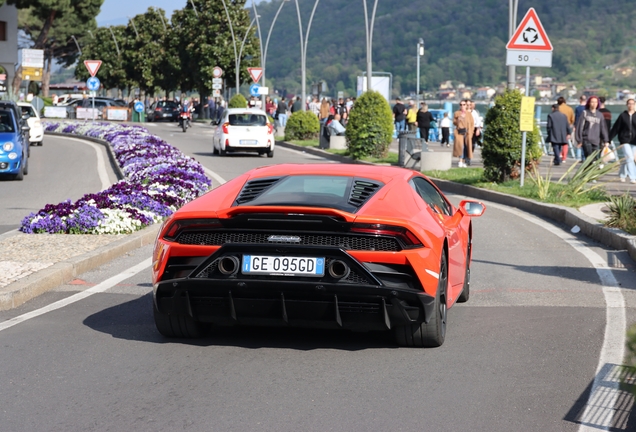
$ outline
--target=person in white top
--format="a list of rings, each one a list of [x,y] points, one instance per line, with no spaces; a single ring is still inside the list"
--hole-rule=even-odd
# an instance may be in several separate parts
[[[475,145],[479,145],[481,148],[481,143],[483,123],[483,119],[478,111],[476,110],[474,101],[469,101],[471,113],[474,121],[474,131],[472,143],[473,149],[474,152]]]
[[[448,112],[444,112],[444,114],[443,118],[440,123],[442,137],[441,138],[441,145],[447,144],[445,145],[449,148],[449,141],[451,122],[450,118],[448,116]]]
[[[315,114],[319,119],[320,115],[320,104],[317,97],[314,97],[312,101],[309,104],[309,110]]]

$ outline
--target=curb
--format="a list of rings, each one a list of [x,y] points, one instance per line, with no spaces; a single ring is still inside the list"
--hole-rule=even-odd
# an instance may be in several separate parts
[[[131,251],[154,242],[160,228],[161,224],[153,224],[124,238],[90,252],[57,263],[49,267],[33,273],[10,284],[0,289],[0,311],[14,308],[56,287],[72,280],[79,275],[102,265]]]
[[[125,178],[125,176],[121,168],[117,162],[115,155],[109,143],[103,139],[73,134],[67,133],[49,132],[45,132],[45,135],[80,139],[96,143],[101,145],[105,147],[107,152],[111,168],[114,172],[118,180],[121,180]]]

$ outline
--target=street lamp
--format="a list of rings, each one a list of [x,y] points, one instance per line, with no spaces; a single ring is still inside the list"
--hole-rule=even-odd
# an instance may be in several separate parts
[[[416,95],[416,107],[419,107],[420,91],[420,60],[424,53],[425,48],[424,47],[424,42],[422,38],[420,38],[417,45],[417,72]]]
[[[263,84],[266,85],[266,67],[267,53],[270,37],[275,23],[282,8],[284,4],[291,0],[282,0],[278,9],[270,26],[267,37],[264,49],[263,48],[260,27],[259,21],[257,18],[257,24],[259,35],[259,40],[261,51],[261,57],[262,79]],[[254,15],[258,18],[256,7],[256,2],[253,0],[252,5],[254,9]],[[265,107],[265,96],[263,96],[263,107]]]
[[[82,55],[82,51],[78,42],[74,35],[71,35],[71,36],[75,43],[78,49],[78,51],[81,58]]]
[[[240,85],[239,84],[239,63],[235,36],[232,23],[227,6],[225,0],[222,0],[223,5],[225,10],[229,26],[230,26],[231,34],[232,38],[235,57],[236,81],[236,94],[238,94]]]
[[[241,44],[238,57],[237,60],[237,65],[236,67],[238,72],[240,70],[240,66],[242,55],[243,49],[248,35],[249,35],[250,31],[254,24],[254,23],[257,19],[257,17],[255,17],[251,22],[246,32]],[[239,83],[239,74],[237,71],[237,93],[240,86]],[[246,55],[246,59],[248,59],[247,57]]]
[[[366,42],[367,56],[367,91],[372,88],[372,46],[373,34],[374,22],[377,6],[378,0],[375,0],[372,12],[371,20],[369,26],[369,21],[367,7],[367,0],[363,0],[365,19]]]
[[[517,17],[518,3],[519,0],[509,0],[509,38],[512,38],[514,32],[516,28]],[[514,65],[512,66],[508,66],[508,89],[512,90],[515,89],[516,83],[516,69]]]
[[[308,38],[312,22],[317,5],[320,0],[316,0],[311,14],[309,20],[305,36],[304,43],[303,40],[303,35],[302,22],[299,7],[298,0],[295,1],[297,12],[299,27],[300,36],[301,58],[301,72],[302,94],[302,102],[301,106],[303,111],[306,111],[306,54]]]

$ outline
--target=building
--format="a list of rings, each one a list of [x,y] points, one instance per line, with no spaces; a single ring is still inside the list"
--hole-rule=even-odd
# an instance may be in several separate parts
[[[0,98],[7,90],[8,85],[12,84],[15,73],[15,68],[18,61],[18,14],[16,6],[4,4],[0,8],[0,69]]]

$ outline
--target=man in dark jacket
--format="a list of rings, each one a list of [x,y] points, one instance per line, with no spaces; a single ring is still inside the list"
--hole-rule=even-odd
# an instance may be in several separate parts
[[[405,129],[406,109],[400,98],[396,98],[396,103],[393,108],[392,112],[394,117],[395,128],[397,132],[404,131]]]
[[[625,182],[628,175],[631,183],[636,183],[636,164],[634,158],[636,151],[636,102],[631,98],[627,100],[627,109],[619,115],[610,132],[610,140],[617,136],[621,144],[624,155],[624,161],[619,172],[619,177],[621,182]]]
[[[431,123],[434,119],[432,115],[428,110],[428,106],[425,102],[420,103],[420,108],[417,113],[416,120],[417,126],[420,132],[420,137],[428,143],[429,133]]]
[[[557,166],[561,164],[561,154],[562,146],[567,144],[570,138],[571,130],[567,116],[561,112],[560,112],[558,103],[557,104],[552,105],[552,112],[548,115],[547,122],[547,132],[548,136],[547,141],[552,144],[554,155],[554,165]]]

